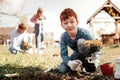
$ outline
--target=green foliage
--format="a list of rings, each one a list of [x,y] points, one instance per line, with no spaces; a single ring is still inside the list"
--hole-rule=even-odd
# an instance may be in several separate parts
[[[37,53],[31,54],[22,54],[22,53],[14,55],[15,54],[10,54],[8,50],[8,47],[4,46],[0,46],[0,49],[3,51],[0,51],[0,79],[1,80],[1,77],[4,77],[4,75],[10,73],[8,74],[17,73],[21,74],[24,73],[35,73],[35,71],[38,71],[45,72],[43,71],[49,68],[52,68],[52,71],[50,72],[57,73],[58,73],[58,67],[59,65],[62,61],[60,55],[58,56],[53,56],[53,54],[60,54],[59,49],[59,47],[49,46],[51,47],[46,47],[44,51],[43,50],[43,54],[35,54]],[[102,53],[102,55],[100,64],[102,64],[108,62],[113,62],[114,64],[114,60],[116,57],[120,57],[119,51],[120,53],[120,47],[116,48],[112,48],[112,49],[108,47],[103,47],[102,50],[103,55]],[[70,49],[69,52],[70,50],[69,54],[70,52],[69,56],[72,53]],[[14,79],[17,80],[23,80],[21,79]],[[27,80],[31,80],[29,79],[24,79]],[[105,58],[107,57],[109,56],[109,58]],[[5,80],[7,79],[2,79],[4,80]]]
[[[4,51],[2,52],[0,52],[1,56],[0,54],[0,77],[3,77],[4,75],[10,73],[8,74],[13,73],[21,73],[19,74],[26,72],[42,71],[43,71],[49,68],[55,69],[56,72],[56,68],[57,70],[59,63],[60,65],[61,60],[60,56],[55,57],[51,55],[58,53],[56,54],[59,54],[59,48],[57,47],[47,47],[43,52],[43,54],[35,54],[37,53],[31,54],[23,54],[21,53],[17,54],[13,54],[9,53],[8,48],[9,47],[6,47],[0,46],[1,50],[3,48]]]
[[[87,57],[92,56],[92,54],[93,54],[98,51],[100,51],[101,47],[91,44],[89,50],[88,48],[88,52],[86,54]]]

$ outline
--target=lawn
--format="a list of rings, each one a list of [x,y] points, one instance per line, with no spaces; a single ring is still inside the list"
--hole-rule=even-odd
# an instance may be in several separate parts
[[[18,77],[17,79],[14,80],[33,80],[35,79],[31,79],[33,78],[33,75],[30,75],[34,73],[35,74],[39,74],[37,73],[43,72],[48,69],[51,69],[51,72],[57,74],[59,74],[58,69],[58,67],[62,60],[61,59],[60,54],[59,47],[53,46],[54,45],[48,46],[44,49],[43,54],[23,54],[21,53],[16,55],[10,54],[8,50],[8,46],[4,46],[0,45],[0,50],[1,48],[0,55],[0,80],[2,79],[3,80],[7,80],[7,77],[6,79],[5,74],[10,74],[17,73],[23,76],[22,77],[22,78]],[[115,58],[120,58],[120,46],[116,47],[112,47],[112,48],[108,46],[107,47],[103,47],[102,51],[103,53],[101,59],[100,64],[103,64],[108,62],[112,62],[114,65]],[[24,77],[29,75],[29,79],[27,78],[23,79],[23,77]],[[71,49],[69,53],[70,55],[71,51]],[[11,80],[13,80],[15,79],[11,78]],[[38,80],[43,80],[39,78]],[[50,74],[48,75],[52,75],[54,74]],[[54,78],[54,80],[58,80],[56,79]],[[31,76],[32,78],[30,79]]]

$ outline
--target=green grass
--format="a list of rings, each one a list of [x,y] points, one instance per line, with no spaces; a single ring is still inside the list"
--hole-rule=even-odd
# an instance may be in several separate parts
[[[53,56],[53,54],[60,54],[59,47],[51,46],[45,48],[43,53],[42,55],[40,54],[23,54],[21,53],[16,55],[12,54],[10,54],[8,50],[8,46],[4,46],[0,45],[0,50],[1,48],[0,55],[0,77],[2,77],[5,75],[3,74],[14,73],[21,73],[19,74],[26,72],[44,71],[45,70],[49,68],[52,68],[54,72],[55,71],[58,71],[58,67],[59,65],[62,61],[60,55],[58,56]],[[103,50],[103,55],[102,55],[100,64],[107,63],[105,62],[110,62],[114,63],[115,58],[120,58],[120,47],[113,48],[107,47],[103,47],[102,52]],[[68,52],[71,53],[71,52],[72,51]]]
[[[113,62],[111,63],[115,64],[115,60],[116,58],[120,58],[120,45],[116,47],[111,47],[109,46],[105,47],[104,46],[102,50],[103,54],[101,58],[101,62],[99,63],[103,64],[109,62]]]
[[[61,62],[61,60],[60,56],[58,56],[54,57],[53,54],[59,54],[59,47],[55,47],[53,46],[45,48],[45,50],[44,50],[42,55],[40,54],[23,54],[21,53],[16,55],[12,54],[9,53],[8,48],[9,47],[4,46],[0,46],[0,49],[4,51],[1,51],[0,54],[0,77],[4,75],[5,74],[18,72],[16,73],[22,73],[28,71],[43,71],[49,68],[55,69],[56,70]]]

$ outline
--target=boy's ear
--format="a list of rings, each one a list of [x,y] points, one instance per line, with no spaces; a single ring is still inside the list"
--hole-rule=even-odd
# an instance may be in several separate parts
[[[62,27],[62,23],[61,21],[61,25]]]
[[[79,20],[77,20],[77,23],[79,23]]]

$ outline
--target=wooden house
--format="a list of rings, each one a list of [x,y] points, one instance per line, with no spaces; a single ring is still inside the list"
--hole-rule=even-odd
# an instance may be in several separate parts
[[[109,0],[108,0],[93,14],[87,21],[88,26],[89,24],[90,31],[93,36],[95,36],[95,34],[99,33],[99,37],[101,37],[101,39],[104,43],[105,44],[114,44],[114,40],[119,40],[117,41],[119,44],[120,40],[119,42],[120,38],[120,10],[114,3]],[[97,23],[99,26],[102,27],[101,22],[101,21],[97,20],[99,21],[95,22],[97,18],[96,16],[99,14],[101,13],[108,14],[109,17],[105,17],[104,15],[101,17],[102,19],[102,24],[105,24],[107,28],[104,29],[108,29],[108,31],[111,26],[111,23],[115,24],[114,25],[114,27],[112,25],[113,28],[110,29],[113,30],[111,29],[115,28],[115,31],[112,32],[108,34],[104,33],[103,34],[104,30],[101,28],[99,28],[99,29],[98,33],[97,30],[95,33],[95,28],[98,26],[93,25]],[[105,20],[106,18],[106,22]]]

